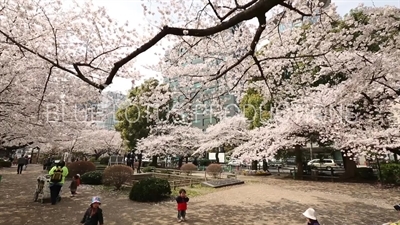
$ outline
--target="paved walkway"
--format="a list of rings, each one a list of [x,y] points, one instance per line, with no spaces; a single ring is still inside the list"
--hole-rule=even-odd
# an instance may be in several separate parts
[[[321,215],[321,220],[324,225],[335,225],[379,224],[397,219],[398,214],[391,208],[400,198],[397,190],[382,190],[368,185],[308,182],[268,178],[257,178],[255,182],[249,182],[244,185],[222,189],[213,193],[193,198],[190,201],[186,224],[200,225],[209,224],[220,224],[224,225],[241,224],[266,224],[305,224],[305,219],[300,215],[307,207],[314,207]],[[14,168],[1,170],[0,174],[3,174],[3,179],[0,183],[0,224],[15,225],[31,225],[54,224],[61,225],[78,224],[84,211],[88,206],[91,195],[98,195],[102,197],[105,220],[106,225],[131,225],[139,224],[160,225],[175,224],[175,205],[172,201],[158,204],[143,204],[130,201],[127,196],[102,190],[100,187],[82,186],[79,191],[79,197],[69,199],[67,189],[65,188],[62,202],[55,206],[32,202],[37,177],[41,172],[40,166],[30,165],[27,172],[17,176]]]

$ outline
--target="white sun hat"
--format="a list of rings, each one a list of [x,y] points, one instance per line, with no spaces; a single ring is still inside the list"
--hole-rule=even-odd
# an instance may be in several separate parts
[[[101,204],[100,197],[96,196],[94,197],[92,197],[91,205],[95,203],[97,203]]]
[[[317,214],[313,208],[309,208],[303,213],[303,217],[304,216],[309,219],[316,220],[317,220],[316,215],[317,217]]]

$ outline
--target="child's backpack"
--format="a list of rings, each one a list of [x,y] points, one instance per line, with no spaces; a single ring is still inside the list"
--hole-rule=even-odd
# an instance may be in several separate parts
[[[63,176],[63,172],[62,168],[58,167],[54,170],[54,171],[52,175],[51,176],[50,182],[53,183],[58,183],[62,181]]]

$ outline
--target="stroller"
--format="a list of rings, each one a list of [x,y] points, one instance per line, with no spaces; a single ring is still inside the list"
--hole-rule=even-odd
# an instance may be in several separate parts
[[[49,189],[50,183],[50,175],[39,175],[37,179],[37,184],[36,189],[34,195],[34,202],[38,202],[43,203],[46,201],[44,200],[50,200],[50,187]],[[57,199],[57,202],[61,201],[61,190],[60,193]]]

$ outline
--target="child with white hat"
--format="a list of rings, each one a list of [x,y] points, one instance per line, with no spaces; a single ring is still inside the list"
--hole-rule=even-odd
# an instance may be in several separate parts
[[[320,225],[318,221],[317,220],[317,214],[313,208],[308,208],[303,214],[307,219],[307,225]]]
[[[103,225],[103,217],[102,210],[99,206],[101,205],[100,197],[96,196],[94,197],[93,197],[89,208],[86,211],[82,220],[81,221],[82,224],[87,225]]]

